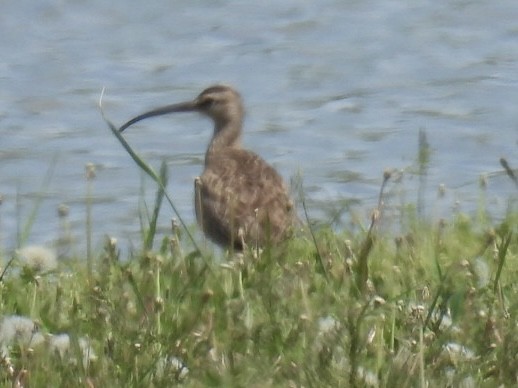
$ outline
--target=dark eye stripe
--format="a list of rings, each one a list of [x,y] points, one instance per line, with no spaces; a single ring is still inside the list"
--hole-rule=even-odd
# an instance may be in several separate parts
[[[215,101],[212,97],[206,97],[200,100],[199,106],[206,108],[210,107]]]

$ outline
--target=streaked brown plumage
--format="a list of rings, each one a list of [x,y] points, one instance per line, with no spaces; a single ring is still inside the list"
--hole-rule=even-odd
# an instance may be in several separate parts
[[[229,86],[216,85],[206,89],[192,101],[165,106],[142,114],[130,120],[119,129],[121,132],[133,124],[146,118],[170,113],[196,111],[209,116],[214,122],[214,132],[205,156],[205,167],[201,176],[195,180],[195,207],[197,220],[203,231],[211,240],[224,247],[232,247],[236,249],[244,249],[243,244],[254,246],[263,246],[269,242],[274,243],[281,241],[290,233],[294,219],[294,209],[287,188],[279,174],[258,155],[241,147],[241,137],[244,114],[244,110],[240,94]]]

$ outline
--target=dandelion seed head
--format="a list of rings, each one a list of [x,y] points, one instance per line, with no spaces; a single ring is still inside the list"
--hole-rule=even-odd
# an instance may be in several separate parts
[[[39,332],[36,324],[29,318],[21,316],[13,315],[11,316],[5,316],[0,323],[0,347],[2,356],[8,356],[8,348],[13,345],[18,344],[25,347],[34,347],[44,342],[44,336]]]
[[[29,345],[32,349],[33,348],[44,343],[45,341],[45,337],[42,333],[38,331],[39,332],[35,332],[32,337]]]
[[[48,345],[50,350],[58,355],[62,358],[69,357],[75,353],[71,351],[70,340],[70,336],[64,332],[63,334],[51,335],[48,341]],[[82,360],[84,366],[91,362],[96,360],[97,356],[95,352],[91,346],[89,340],[82,337],[78,339],[78,344],[82,354],[83,359]],[[74,358],[69,358],[70,361],[75,362]]]
[[[16,255],[19,261],[25,266],[31,269],[36,272],[47,272],[53,270],[57,268],[57,258],[55,252],[45,247],[41,246],[27,246],[16,251]]]
[[[14,315],[4,317],[0,326],[0,343],[4,344],[7,343],[11,343],[17,340],[21,340],[24,342],[29,343],[32,337],[33,333],[37,330],[35,323],[31,319],[21,316]]]
[[[78,339],[79,345],[79,346],[83,354],[83,365],[86,367],[87,364],[97,359],[97,356],[88,339],[82,337]]]
[[[62,357],[64,357],[64,356],[69,349],[70,345],[70,337],[66,334],[57,334],[59,335],[54,335],[50,336],[49,341],[49,348],[54,352],[58,354]]]

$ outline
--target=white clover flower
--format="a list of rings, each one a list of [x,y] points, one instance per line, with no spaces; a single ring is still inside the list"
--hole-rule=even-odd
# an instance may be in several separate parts
[[[189,370],[185,364],[182,360],[178,358],[173,356],[169,356],[159,360],[155,373],[157,377],[162,378],[168,374],[173,374],[177,381],[182,381],[188,376]]]
[[[51,271],[57,268],[57,258],[55,252],[45,247],[41,246],[27,246],[16,251],[16,255],[21,264],[31,269],[36,272],[46,272]]]
[[[450,342],[444,345],[443,346],[443,351],[450,355],[452,357],[462,360],[471,360],[475,358],[475,354],[471,349],[464,346],[460,344],[452,342]]]
[[[379,387],[379,382],[378,378],[375,373],[369,370],[366,370],[359,366],[358,371],[358,375],[363,381],[366,387]]]
[[[331,344],[336,344],[334,338],[340,329],[341,325],[339,321],[333,317],[329,315],[318,318],[318,332],[315,338],[315,342],[314,344],[316,353],[322,351],[323,349]]]
[[[175,357],[170,357],[169,360],[171,369],[175,371],[178,378],[178,380],[182,380],[186,377],[189,372],[189,370],[186,366],[183,361]]]
[[[340,328],[340,323],[336,319],[331,316],[325,316],[327,317],[322,317],[318,319],[319,335],[326,335]]]
[[[16,344],[26,347],[33,347],[39,345],[44,341],[44,336],[39,332],[35,323],[29,318],[21,316],[13,315],[11,316],[5,316],[0,323],[0,346],[2,355],[7,356],[9,347]]]

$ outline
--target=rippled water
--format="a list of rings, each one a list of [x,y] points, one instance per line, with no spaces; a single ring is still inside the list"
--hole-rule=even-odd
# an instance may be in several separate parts
[[[415,176],[419,130],[425,130],[431,153],[426,179],[425,212],[433,216],[448,215],[454,206],[471,213],[477,208],[481,194],[478,184],[480,174],[500,171],[499,158],[504,157],[517,168],[518,124],[518,4],[513,0],[496,2],[470,1],[321,1],[241,2],[219,1],[73,1],[5,2],[0,15],[0,193],[4,196],[0,211],[2,246],[14,247],[17,228],[26,221],[49,171],[53,172],[31,234],[31,242],[52,241],[58,233],[57,205],[68,204],[75,235],[84,234],[85,163],[96,163],[98,171],[94,184],[94,240],[98,245],[105,233],[126,241],[139,227],[137,209],[142,185],[150,202],[153,197],[153,184],[146,180],[103,124],[97,106],[101,88],[106,87],[104,106],[107,115],[118,124],[150,107],[192,98],[206,86],[222,81],[235,86],[244,96],[248,114],[244,142],[275,165],[287,179],[301,173],[312,217],[328,220],[330,209],[352,202],[355,211],[366,217],[374,205],[385,168],[405,170],[403,182],[390,187],[400,195],[394,201],[416,202],[419,179]],[[125,137],[157,168],[161,160],[167,160],[170,170],[170,191],[183,218],[193,224],[192,179],[201,172],[204,150],[211,134],[211,125],[206,119],[188,114],[149,120],[130,129]],[[516,187],[505,175],[490,175],[486,195],[489,211],[497,218],[506,210],[509,198],[516,196]],[[438,201],[437,188],[443,182],[447,195]],[[172,213],[167,207],[162,223],[165,228]]]

